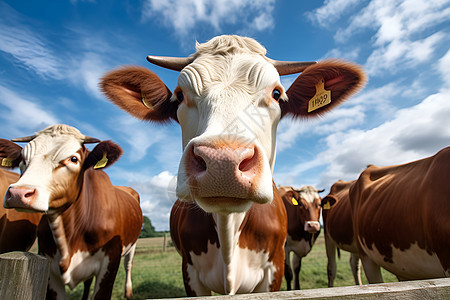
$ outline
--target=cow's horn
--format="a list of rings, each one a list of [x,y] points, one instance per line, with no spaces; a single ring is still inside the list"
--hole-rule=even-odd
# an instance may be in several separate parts
[[[280,76],[293,74],[303,72],[308,66],[318,63],[314,61],[310,62],[302,62],[284,61],[280,61],[269,59],[268,59],[274,66],[277,70]]]
[[[84,140],[83,138],[83,142],[84,144],[91,143],[98,143],[102,141],[100,140],[99,139],[87,136],[85,136]]]
[[[321,189],[316,191],[319,193],[321,193],[325,191],[325,189]]]
[[[35,138],[36,138],[36,135],[32,135],[32,136],[23,137],[19,138],[15,138],[10,141],[14,142],[29,142]]]
[[[176,57],[154,56],[149,56],[151,55],[147,56],[147,60],[151,63],[161,67],[177,71],[180,71],[194,60],[194,58],[192,57]]]

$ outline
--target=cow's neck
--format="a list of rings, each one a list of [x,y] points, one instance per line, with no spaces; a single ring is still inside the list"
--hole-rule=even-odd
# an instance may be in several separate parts
[[[63,273],[68,269],[70,262],[70,257],[68,244],[65,231],[64,225],[63,218],[61,214],[48,214],[49,225],[56,245],[61,255],[60,266]]]
[[[240,228],[245,217],[245,213],[233,213],[229,214],[213,214],[216,223],[218,236],[220,244],[220,248],[224,263],[226,267],[225,286],[226,292],[233,294],[236,292],[235,279],[237,270],[233,269],[233,261],[235,250],[237,246],[240,234]]]

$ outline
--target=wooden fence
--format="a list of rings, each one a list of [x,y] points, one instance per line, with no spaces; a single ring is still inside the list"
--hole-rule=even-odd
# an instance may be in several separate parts
[[[50,262],[45,258],[36,254],[27,252],[10,252],[8,253],[0,254],[0,299],[9,299],[34,300],[45,299],[48,281]]]
[[[439,279],[401,282],[354,286],[291,291],[267,293],[249,294],[229,296],[216,296],[188,298],[191,299],[225,300],[229,299],[240,300],[263,300],[274,299],[289,300],[306,299],[323,300],[327,299],[334,300],[382,300],[386,299],[393,300],[446,300],[450,299],[450,278]]]
[[[358,299],[371,300],[395,299],[402,300],[418,299],[423,300],[445,300],[450,299],[450,278],[444,278],[440,279],[402,282],[354,286],[291,291],[228,296],[216,296],[189,298],[193,299],[224,300],[230,299],[237,300],[242,300],[255,299],[259,300],[276,299],[307,299],[354,300]],[[0,299],[10,299],[37,300],[45,298],[50,265],[49,261],[43,257],[29,252],[11,252],[0,255]]]

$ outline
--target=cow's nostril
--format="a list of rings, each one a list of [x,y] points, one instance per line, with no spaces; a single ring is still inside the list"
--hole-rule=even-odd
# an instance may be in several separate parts
[[[239,168],[240,171],[243,172],[247,171],[251,169],[252,162],[252,158],[248,158],[244,160],[240,163]]]
[[[246,148],[242,153],[241,155],[247,158],[243,159],[239,165],[239,170],[242,172],[246,172],[251,170],[256,166],[257,162],[257,156],[256,149],[252,149]]]
[[[206,162],[201,156],[196,154],[195,147],[192,150],[192,154],[195,171],[200,172],[206,171],[207,170],[207,166]]]
[[[33,196],[34,195],[34,191],[30,192],[29,192],[24,195],[25,198],[28,198]]]

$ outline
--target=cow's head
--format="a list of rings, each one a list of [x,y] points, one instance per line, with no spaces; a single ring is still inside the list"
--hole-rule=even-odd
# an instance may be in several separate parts
[[[365,80],[364,72],[356,64],[335,60],[330,60],[319,63],[285,62],[275,61],[266,57],[266,51],[256,40],[235,36],[219,36],[203,44],[198,44],[196,53],[187,58],[147,57],[150,62],[179,72],[178,85],[172,93],[155,73],[141,67],[125,67],[107,73],[101,81],[101,89],[111,101],[132,115],[143,120],[161,122],[174,120],[181,125],[184,150],[178,170],[177,195],[182,200],[195,200],[207,212],[238,212],[247,210],[253,202],[267,203],[273,200],[272,175],[275,158],[275,142],[277,125],[281,117],[288,115],[303,118],[315,117],[333,108],[361,87]],[[310,112],[308,106],[311,98],[316,105],[330,96],[316,97],[316,90],[321,90],[320,86],[331,93],[331,102],[327,105]],[[280,75],[303,72],[286,92],[280,82]]]
[[[97,139],[83,135],[75,128],[65,125],[52,125],[32,136],[12,140],[16,142],[28,142],[23,148],[8,140],[0,139],[0,160],[3,167],[11,168],[20,167],[21,176],[18,182],[9,186],[2,205],[6,208],[16,208],[20,210],[46,212],[65,207],[75,200],[80,192],[83,179],[84,171],[90,167],[101,168],[111,165],[120,157],[122,150],[119,146],[110,141],[101,142]],[[99,143],[91,152],[83,145],[87,143]]]
[[[280,191],[285,202],[293,208],[298,210],[298,214],[303,222],[304,230],[312,234],[320,231],[320,225],[319,221],[321,209],[321,198],[319,194],[325,190],[318,190],[311,186],[305,186],[299,189],[295,189],[291,187],[280,187]]]
[[[340,201],[344,200],[348,200],[350,187],[353,185],[356,180],[351,181],[347,181],[339,180],[331,186],[329,194],[324,197],[321,202],[323,220],[325,225],[327,216],[329,210]]]

